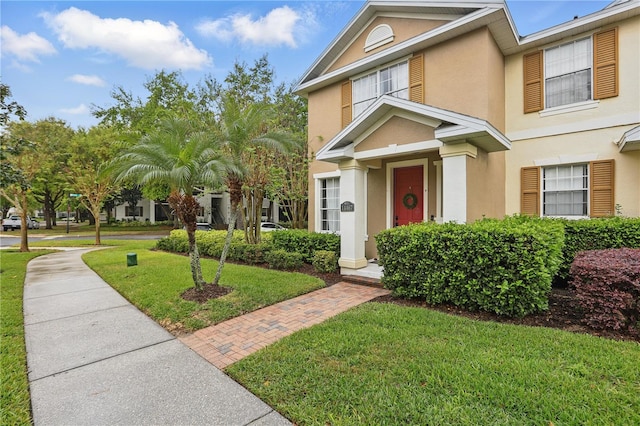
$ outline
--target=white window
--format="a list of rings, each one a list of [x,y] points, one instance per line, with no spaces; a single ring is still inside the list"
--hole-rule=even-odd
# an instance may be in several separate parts
[[[543,216],[588,216],[588,164],[582,164],[580,165],[574,165],[552,166],[543,168]]]
[[[141,206],[136,206],[132,207],[128,205],[126,206],[125,207],[125,216],[130,216],[135,217],[144,215],[143,214],[143,207]]]
[[[386,94],[403,99],[409,99],[408,82],[408,62],[404,61],[378,70],[374,72],[358,78],[352,81],[353,111],[353,117],[357,117],[360,114],[379,97]]]
[[[320,212],[321,230],[323,231],[340,232],[340,182],[338,177],[333,178],[321,179],[320,184],[321,191],[320,198]]]
[[[548,108],[591,100],[592,96],[592,43],[591,38],[585,38],[568,43],[545,50],[545,107]]]

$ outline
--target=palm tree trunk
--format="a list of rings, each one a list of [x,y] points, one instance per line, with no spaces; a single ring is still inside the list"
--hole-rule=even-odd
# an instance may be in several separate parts
[[[187,226],[187,232],[189,247],[190,264],[192,276],[195,286],[196,290],[202,290],[205,283],[203,277],[200,260],[198,248],[196,242],[195,231],[191,229],[193,227]]]
[[[219,265],[212,285],[219,285],[219,282],[226,258],[232,241],[233,235],[234,230],[238,215],[238,205],[233,203],[232,202],[231,209],[231,215],[229,221],[225,242],[219,261]]]

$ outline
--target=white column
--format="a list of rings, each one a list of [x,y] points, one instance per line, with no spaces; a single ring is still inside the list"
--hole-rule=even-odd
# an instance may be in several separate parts
[[[155,201],[153,200],[149,200],[149,215],[148,213],[149,221],[151,224],[155,223]]]
[[[367,266],[367,261],[365,254],[366,218],[367,211],[366,204],[366,184],[367,168],[354,159],[340,163],[340,203],[351,202],[354,206],[354,211],[340,211],[341,256],[338,263],[342,268],[357,269]]]
[[[442,182],[443,188],[442,192],[443,222],[450,222],[465,223],[467,219],[467,156],[475,158],[477,155],[477,148],[467,143],[461,143],[453,145],[445,145],[440,148],[440,154],[442,158]]]

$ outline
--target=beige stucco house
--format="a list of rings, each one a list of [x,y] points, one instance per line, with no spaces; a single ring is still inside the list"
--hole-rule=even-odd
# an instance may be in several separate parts
[[[516,213],[577,218],[615,215],[640,216],[640,0],[617,0],[599,12],[526,36],[519,36],[505,1],[368,1],[304,74],[296,91],[309,99],[309,148],[313,158],[309,174],[309,230],[341,233],[341,267],[346,271],[361,268],[377,255],[374,237],[381,230],[415,221],[468,222],[485,217],[500,217]]]

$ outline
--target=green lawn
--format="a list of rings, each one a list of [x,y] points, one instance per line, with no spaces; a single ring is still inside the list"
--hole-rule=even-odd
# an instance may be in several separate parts
[[[113,225],[101,224],[101,236],[108,236],[126,234],[157,234],[168,235],[173,227],[162,225],[152,226],[143,224],[138,226],[134,224],[120,225]],[[28,232],[31,235],[55,235],[66,236],[66,221],[58,220],[57,225],[50,229],[45,229],[45,224],[43,220],[40,220],[40,229],[29,229]],[[95,235],[95,225],[89,225],[88,221],[80,223],[71,222],[69,236],[90,236]],[[20,230],[10,231],[1,231],[0,227],[0,232],[8,236],[20,236]]]
[[[45,251],[26,253],[22,253],[11,251],[1,251],[0,255],[1,259],[0,274],[0,328],[1,332],[0,349],[0,425],[26,425],[31,424],[31,411],[29,390],[27,374],[23,319],[23,288],[27,262],[33,258],[49,252]]]
[[[401,307],[389,304],[369,303],[349,311],[324,323],[294,334],[227,368],[228,374],[298,425],[373,425],[396,424],[427,425],[640,425],[640,345],[632,342],[620,342],[546,328],[536,328],[476,321],[418,308]]]
[[[384,424],[485,425],[623,425],[640,424],[640,345],[632,342],[620,342],[546,328],[535,328],[470,320],[424,309],[370,302],[309,329],[298,332],[227,368],[228,374],[298,425],[379,425]],[[202,305],[182,300],[179,295],[192,285],[188,257],[150,250],[155,241],[109,241],[114,247],[85,254],[85,261],[108,282],[136,305],[165,326],[193,330],[322,287],[323,283],[309,276],[231,264],[225,266],[222,283],[235,288],[233,293]],[[210,281],[218,262],[203,258],[204,277]],[[137,253],[138,266],[126,267],[126,254]],[[4,271],[2,275],[3,321],[4,326],[5,275]],[[6,392],[3,378],[3,400]]]
[[[224,268],[220,284],[234,289],[230,294],[203,304],[187,301],[181,298],[181,294],[187,289],[193,286],[188,257],[149,249],[155,245],[155,241],[109,241],[108,244],[118,244],[118,247],[90,252],[84,255],[85,262],[113,287],[140,309],[167,328],[193,331],[260,308],[324,287],[324,282],[317,278],[302,274],[227,263]],[[202,259],[203,273],[207,281],[212,281],[219,263],[211,259]],[[126,257],[129,252],[136,252],[138,266],[126,267]]]

